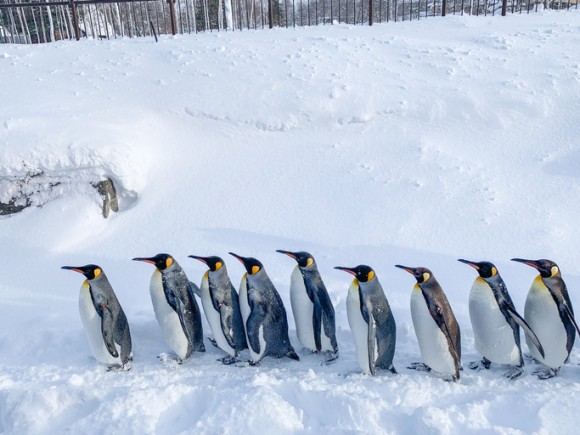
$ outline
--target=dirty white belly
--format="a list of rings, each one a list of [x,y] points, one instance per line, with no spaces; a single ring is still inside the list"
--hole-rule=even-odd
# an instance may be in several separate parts
[[[156,318],[161,328],[164,339],[167,345],[176,353],[179,358],[184,359],[186,357],[189,343],[181,325],[178,315],[168,303],[163,289],[161,273],[155,269],[150,282],[150,290],[151,298]]]
[[[445,336],[431,315],[428,308],[424,297],[417,285],[412,291],[411,300],[411,311],[414,327],[423,361],[427,365],[436,372],[443,374],[455,375],[455,366],[453,358],[449,350],[449,346]]]
[[[215,340],[218,347],[226,352],[231,356],[235,356],[236,354],[235,350],[230,346],[223,332],[220,314],[214,307],[212,302],[209,287],[208,274],[207,271],[202,280],[201,287],[200,285],[201,300],[205,315],[213,334]]]
[[[474,282],[470,293],[469,302],[469,309],[475,342],[475,347],[482,356],[495,363],[502,364],[518,365],[520,361],[520,353],[515,341],[513,330],[502,313],[490,287],[482,278],[478,277]]]

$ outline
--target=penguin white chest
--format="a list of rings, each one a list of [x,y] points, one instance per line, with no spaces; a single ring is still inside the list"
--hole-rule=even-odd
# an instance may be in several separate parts
[[[455,366],[453,357],[449,349],[449,345],[446,337],[432,317],[422,292],[416,285],[412,292],[411,299],[411,311],[413,323],[423,361],[427,365],[436,372],[443,374],[455,375]]]
[[[359,287],[355,279],[348,290],[347,301],[347,315],[350,328],[354,339],[358,363],[364,374],[370,374],[370,367],[368,347],[368,325],[363,316],[362,315],[360,302]]]
[[[242,315],[244,330],[246,334],[246,339],[249,344],[249,342],[247,331],[247,321],[249,317],[251,312],[248,300],[247,283],[247,274],[244,274],[241,281],[239,291],[239,302],[241,315]]]
[[[532,342],[526,334],[526,341],[529,351],[535,359],[554,369],[561,367],[567,358],[569,353],[566,349],[567,335],[564,325],[560,317],[557,305],[548,289],[542,281],[539,275],[533,282],[528,294],[525,305],[524,317],[533,331],[535,332],[544,349],[545,355],[543,359]]]
[[[501,311],[491,288],[482,278],[477,277],[471,289],[469,300],[469,309],[472,326],[474,334],[475,346],[481,355],[494,363],[516,365],[520,363],[520,352],[515,340],[513,330]]]
[[[298,266],[296,266],[291,276],[290,295],[292,310],[296,325],[298,339],[305,348],[315,351],[316,349],[313,325],[313,314],[314,306],[308,295],[302,274]]]
[[[161,328],[164,339],[167,345],[176,353],[179,358],[185,359],[187,355],[189,343],[181,325],[181,323],[177,314],[167,301],[163,287],[162,277],[159,271],[155,269],[150,282],[150,294],[156,318]]]
[[[205,315],[217,344],[219,348],[223,350],[232,356],[236,355],[235,351],[229,344],[224,334],[221,323],[221,317],[219,312],[215,310],[212,301],[209,286],[208,273],[207,271],[202,280],[201,287],[200,285],[201,300]]]
[[[101,319],[95,308],[90,293],[89,286],[85,281],[80,290],[78,305],[80,317],[90,346],[91,352],[97,361],[106,364],[115,364],[122,365],[120,356],[116,358],[109,353],[104,343],[102,332]],[[121,354],[121,347],[115,342],[115,346],[119,355]]]

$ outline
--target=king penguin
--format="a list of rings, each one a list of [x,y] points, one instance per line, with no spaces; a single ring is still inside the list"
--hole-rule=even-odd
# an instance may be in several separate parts
[[[470,317],[474,334],[475,346],[483,357],[481,363],[471,363],[469,368],[476,369],[483,368],[488,369],[491,363],[504,364],[513,366],[512,370],[506,374],[507,379],[517,379],[523,372],[524,361],[522,355],[520,340],[520,326],[538,351],[543,357],[544,351],[538,338],[528,324],[517,312],[503,280],[494,264],[487,262],[476,262],[460,259],[457,260],[472,267],[480,274],[475,280],[470,291],[469,302]]]
[[[524,312],[524,318],[536,333],[543,346],[545,355],[541,354],[527,335],[526,338],[527,345],[534,359],[548,367],[549,371],[538,371],[534,373],[541,379],[546,379],[556,376],[559,372],[561,366],[568,361],[575,339],[575,330],[580,331],[574,317],[573,309],[566,285],[562,278],[560,269],[556,263],[547,259],[533,260],[515,258],[511,261],[523,263],[538,270],[540,274],[534,280],[527,296]]]
[[[317,265],[312,255],[306,252],[294,252],[279,250],[277,252],[284,254],[294,259],[298,263],[291,274],[290,295],[292,309],[295,320],[298,338],[303,347],[315,352],[326,352],[326,357],[325,363],[329,363],[338,359],[338,347],[336,337],[334,308],[326,288],[318,270]]]
[[[389,370],[393,373],[397,373],[393,365],[393,359],[395,351],[396,337],[396,325],[393,315],[382,287],[373,269],[365,264],[353,268],[341,267],[334,267],[355,276],[348,291],[347,300],[347,315],[350,328],[354,338],[358,362],[364,374],[374,375],[377,368]]]
[[[266,356],[271,356],[276,358],[287,357],[296,360],[300,360],[289,340],[287,315],[281,297],[268,276],[261,262],[254,258],[240,256],[230,252],[230,254],[239,260],[244,266],[247,272],[243,275],[239,290],[240,306],[251,356],[250,365],[256,365]]]
[[[414,287],[411,297],[411,315],[421,354],[424,363],[414,363],[409,368],[417,370],[430,371],[432,370],[445,376],[450,376],[453,381],[458,381],[460,377],[461,363],[461,350],[460,329],[447,298],[441,287],[429,269],[423,268],[414,268],[396,265],[414,276],[417,282]]]
[[[230,280],[225,263],[221,258],[216,256],[204,257],[190,255],[189,257],[205,263],[210,269],[204,274],[200,288],[201,299],[204,312],[213,334],[217,346],[229,355],[219,360],[225,364],[231,364],[237,361],[239,352],[247,348],[246,337],[239,302],[239,297]]]
[[[140,257],[132,259],[152,264],[156,266],[150,281],[150,294],[156,318],[161,328],[165,342],[177,356],[180,363],[190,357],[193,351],[205,352],[200,310],[193,294],[200,292],[196,285],[190,282],[180,266],[171,255],[161,253],[153,257]]]
[[[62,269],[75,271],[84,275],[86,279],[81,286],[78,303],[80,316],[87,336],[92,353],[96,360],[104,364],[108,364],[112,368],[119,367],[125,370],[130,369],[132,343],[129,327],[126,316],[106,276],[101,267],[92,264],[80,267],[64,266]]]

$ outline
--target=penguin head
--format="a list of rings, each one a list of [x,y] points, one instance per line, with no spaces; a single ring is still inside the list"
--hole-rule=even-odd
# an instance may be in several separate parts
[[[159,271],[163,271],[167,269],[172,266],[176,262],[171,255],[163,253],[160,253],[153,257],[137,257],[132,259],[135,261],[140,261],[152,264],[156,266]]]
[[[493,263],[487,262],[474,262],[462,259],[457,260],[474,268],[478,273],[481,278],[485,279],[489,279],[497,275],[498,273],[497,269]]]
[[[551,260],[545,259],[533,260],[517,258],[513,258],[512,261],[520,262],[534,268],[538,270],[542,278],[548,278],[561,277],[561,273],[559,268],[557,264]]]
[[[423,284],[428,283],[434,279],[432,273],[429,269],[421,267],[415,268],[399,265],[395,265],[395,267],[402,269],[413,275],[417,281],[418,284]]]
[[[315,261],[311,254],[307,252],[302,251],[294,252],[281,250],[277,250],[277,252],[284,254],[296,260],[300,268],[309,268],[315,265]]]
[[[102,270],[99,266],[92,264],[78,267],[68,266],[63,266],[62,269],[67,270],[71,270],[83,274],[87,280],[92,280],[102,275]]]
[[[233,256],[239,260],[244,266],[246,270],[249,275],[254,275],[263,269],[262,263],[256,259],[251,257],[243,257],[231,252],[229,254]]]
[[[206,264],[209,268],[211,272],[215,272],[219,270],[224,266],[224,263],[223,259],[217,256],[204,257],[191,255],[190,254],[189,258],[192,258],[202,262]]]
[[[376,276],[376,274],[372,268],[366,265],[360,265],[353,268],[341,267],[335,267],[335,269],[342,270],[354,276],[360,282],[364,283],[372,281]]]

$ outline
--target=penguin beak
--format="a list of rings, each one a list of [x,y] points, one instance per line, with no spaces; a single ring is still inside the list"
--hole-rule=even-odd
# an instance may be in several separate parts
[[[232,252],[229,252],[229,254],[233,256],[237,259],[245,266],[246,259],[243,257],[236,254]]]
[[[206,264],[207,266],[208,262],[206,257],[204,257],[196,256],[192,255],[190,255],[187,257],[195,259]]]
[[[137,257],[132,259],[134,261],[140,261],[148,263],[155,265],[156,263],[154,259],[152,258],[147,258]]]
[[[84,275],[85,272],[81,269],[83,268],[81,267],[64,266],[60,268],[66,270],[71,270]]]
[[[413,275],[415,275],[415,270],[413,268],[400,265],[395,265],[395,267],[402,269]]]
[[[350,268],[337,266],[338,267],[334,267],[334,269],[341,270],[346,272],[356,277],[357,275],[356,271]]]
[[[536,261],[532,260],[517,258],[512,258],[511,261],[513,261],[525,264],[538,270],[540,266],[539,265]]]
[[[293,252],[282,250],[276,250],[276,252],[284,254],[296,260],[297,257],[296,256]]]
[[[479,271],[480,269],[481,268],[477,265],[478,264],[464,259],[458,259],[458,261],[466,264],[472,267],[476,270]]]

